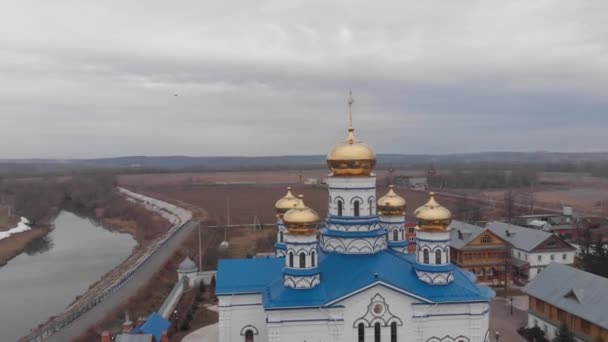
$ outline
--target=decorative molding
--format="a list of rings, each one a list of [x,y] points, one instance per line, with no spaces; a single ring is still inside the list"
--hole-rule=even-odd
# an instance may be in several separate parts
[[[461,335],[456,337],[452,337],[448,335],[444,336],[446,337],[440,338],[436,337],[432,337],[426,340],[426,342],[470,342],[470,340],[468,337],[464,336]]]
[[[370,303],[367,307],[366,313],[362,316],[354,321],[353,328],[357,328],[360,323],[362,323],[367,327],[373,327],[376,323],[380,323],[384,327],[390,326],[394,321],[398,326],[402,326],[403,322],[396,316],[390,312],[390,308],[385,299],[381,295],[377,293],[371,298]]]
[[[323,236],[321,242],[323,250],[329,252],[338,252],[350,254],[360,254],[373,253],[387,248],[386,236],[382,235],[372,240],[371,238],[338,238],[330,237],[328,238]]]
[[[312,276],[298,276],[284,275],[283,283],[285,287],[296,289],[309,289],[314,287],[320,283],[320,276],[321,275],[317,274]]]
[[[255,335],[259,335],[258,329],[255,326],[251,325],[246,325],[241,329],[240,334],[241,336],[245,336],[245,333],[249,330],[253,331],[254,336]]]
[[[435,285],[445,285],[452,282],[454,279],[452,272],[427,272],[415,270],[417,275],[420,280],[428,284]]]

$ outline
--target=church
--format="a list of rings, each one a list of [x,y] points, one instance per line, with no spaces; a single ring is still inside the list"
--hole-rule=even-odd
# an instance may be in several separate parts
[[[216,293],[219,311],[219,342],[228,342],[485,342],[489,341],[489,302],[495,293],[490,289],[476,284],[474,275],[455,266],[450,260],[450,211],[438,203],[432,192],[427,203],[414,211],[416,223],[415,253],[409,253],[405,230],[406,218],[406,200],[391,189],[377,199],[375,174],[376,154],[370,146],[358,140],[351,123],[346,140],[334,146],[327,156],[327,164],[331,172],[326,180],[328,188],[328,215],[323,221],[302,196],[295,196],[290,192],[276,202],[277,226],[276,257],[220,260],[218,268]]]

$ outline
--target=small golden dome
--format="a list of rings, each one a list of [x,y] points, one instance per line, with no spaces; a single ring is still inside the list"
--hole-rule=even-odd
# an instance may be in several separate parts
[[[295,207],[288,210],[283,216],[283,220],[290,234],[314,234],[317,225],[321,220],[318,214],[312,209],[305,205],[303,199],[303,195],[298,195],[298,202]]]
[[[277,211],[277,216],[282,217],[286,211],[287,212],[290,209],[296,206],[298,202],[298,198],[293,195],[291,191],[291,187],[289,187],[288,186],[286,195],[284,196],[275,203],[276,213]]]
[[[390,185],[388,192],[377,201],[377,207],[381,215],[403,215],[406,207],[406,200],[394,192],[394,186]]]
[[[327,155],[327,164],[334,175],[369,175],[376,163],[376,156],[374,150],[368,145],[357,140],[354,134],[354,128],[350,127],[348,131],[349,132],[346,141],[335,145]]]
[[[436,230],[446,230],[451,220],[451,212],[436,201],[434,192],[431,192],[429,201],[425,204],[417,209],[414,213],[419,222],[419,226],[421,229]]]

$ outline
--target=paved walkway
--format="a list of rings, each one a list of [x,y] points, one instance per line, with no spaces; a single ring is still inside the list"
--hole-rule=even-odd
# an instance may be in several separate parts
[[[198,329],[187,335],[182,339],[182,342],[217,342],[219,338],[218,323],[213,324],[209,325],[202,328]],[[213,305],[214,306],[207,306],[207,309],[217,312],[218,311],[217,306]]]
[[[197,221],[191,221],[187,223],[148,258],[126,283],[103,301],[59,331],[48,338],[45,342],[62,342],[69,341],[83,334],[87,329],[107,316],[111,311],[136,293],[140,287],[146,285],[156,273],[180,246],[183,241],[187,238],[188,234],[196,228],[198,223]]]
[[[517,329],[522,326],[527,324],[527,313],[524,311],[517,308],[522,301],[521,299],[514,300],[513,313],[512,316],[510,310],[511,306],[510,303],[503,298],[497,296],[490,304],[491,311],[490,314],[490,341],[494,342],[496,332],[498,331],[500,335],[499,342],[526,342],[517,332]]]

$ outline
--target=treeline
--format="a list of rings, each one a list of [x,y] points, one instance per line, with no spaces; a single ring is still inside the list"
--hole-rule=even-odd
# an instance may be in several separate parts
[[[49,177],[26,181],[4,180],[0,185],[0,193],[13,208],[14,214],[28,218],[34,224],[49,224],[55,215],[61,210],[67,208],[81,215],[93,218],[107,227],[119,229],[126,228],[131,232],[138,241],[150,240],[167,230],[170,224],[158,215],[149,211],[142,206],[128,201],[116,191],[116,177],[110,174],[102,173],[59,178]]]
[[[427,179],[428,184],[432,187],[443,188],[462,188],[485,189],[498,189],[530,186],[538,182],[537,171],[535,168],[516,168],[508,170],[500,169],[493,169],[485,167],[469,169],[454,168],[438,172],[430,172]]]
[[[594,237],[590,229],[587,227],[582,235],[579,242],[581,250],[580,255],[582,268],[586,271],[604,277],[608,278],[608,242],[604,241],[602,235],[598,234]]]
[[[116,179],[111,175],[96,175],[94,176],[83,176],[64,178],[47,177],[36,180],[25,180],[21,181],[5,180],[1,183],[0,192],[13,208],[13,213],[27,218],[35,224],[42,220],[48,220],[64,206],[68,204],[76,208],[90,213],[99,206],[108,202],[115,194]]]

